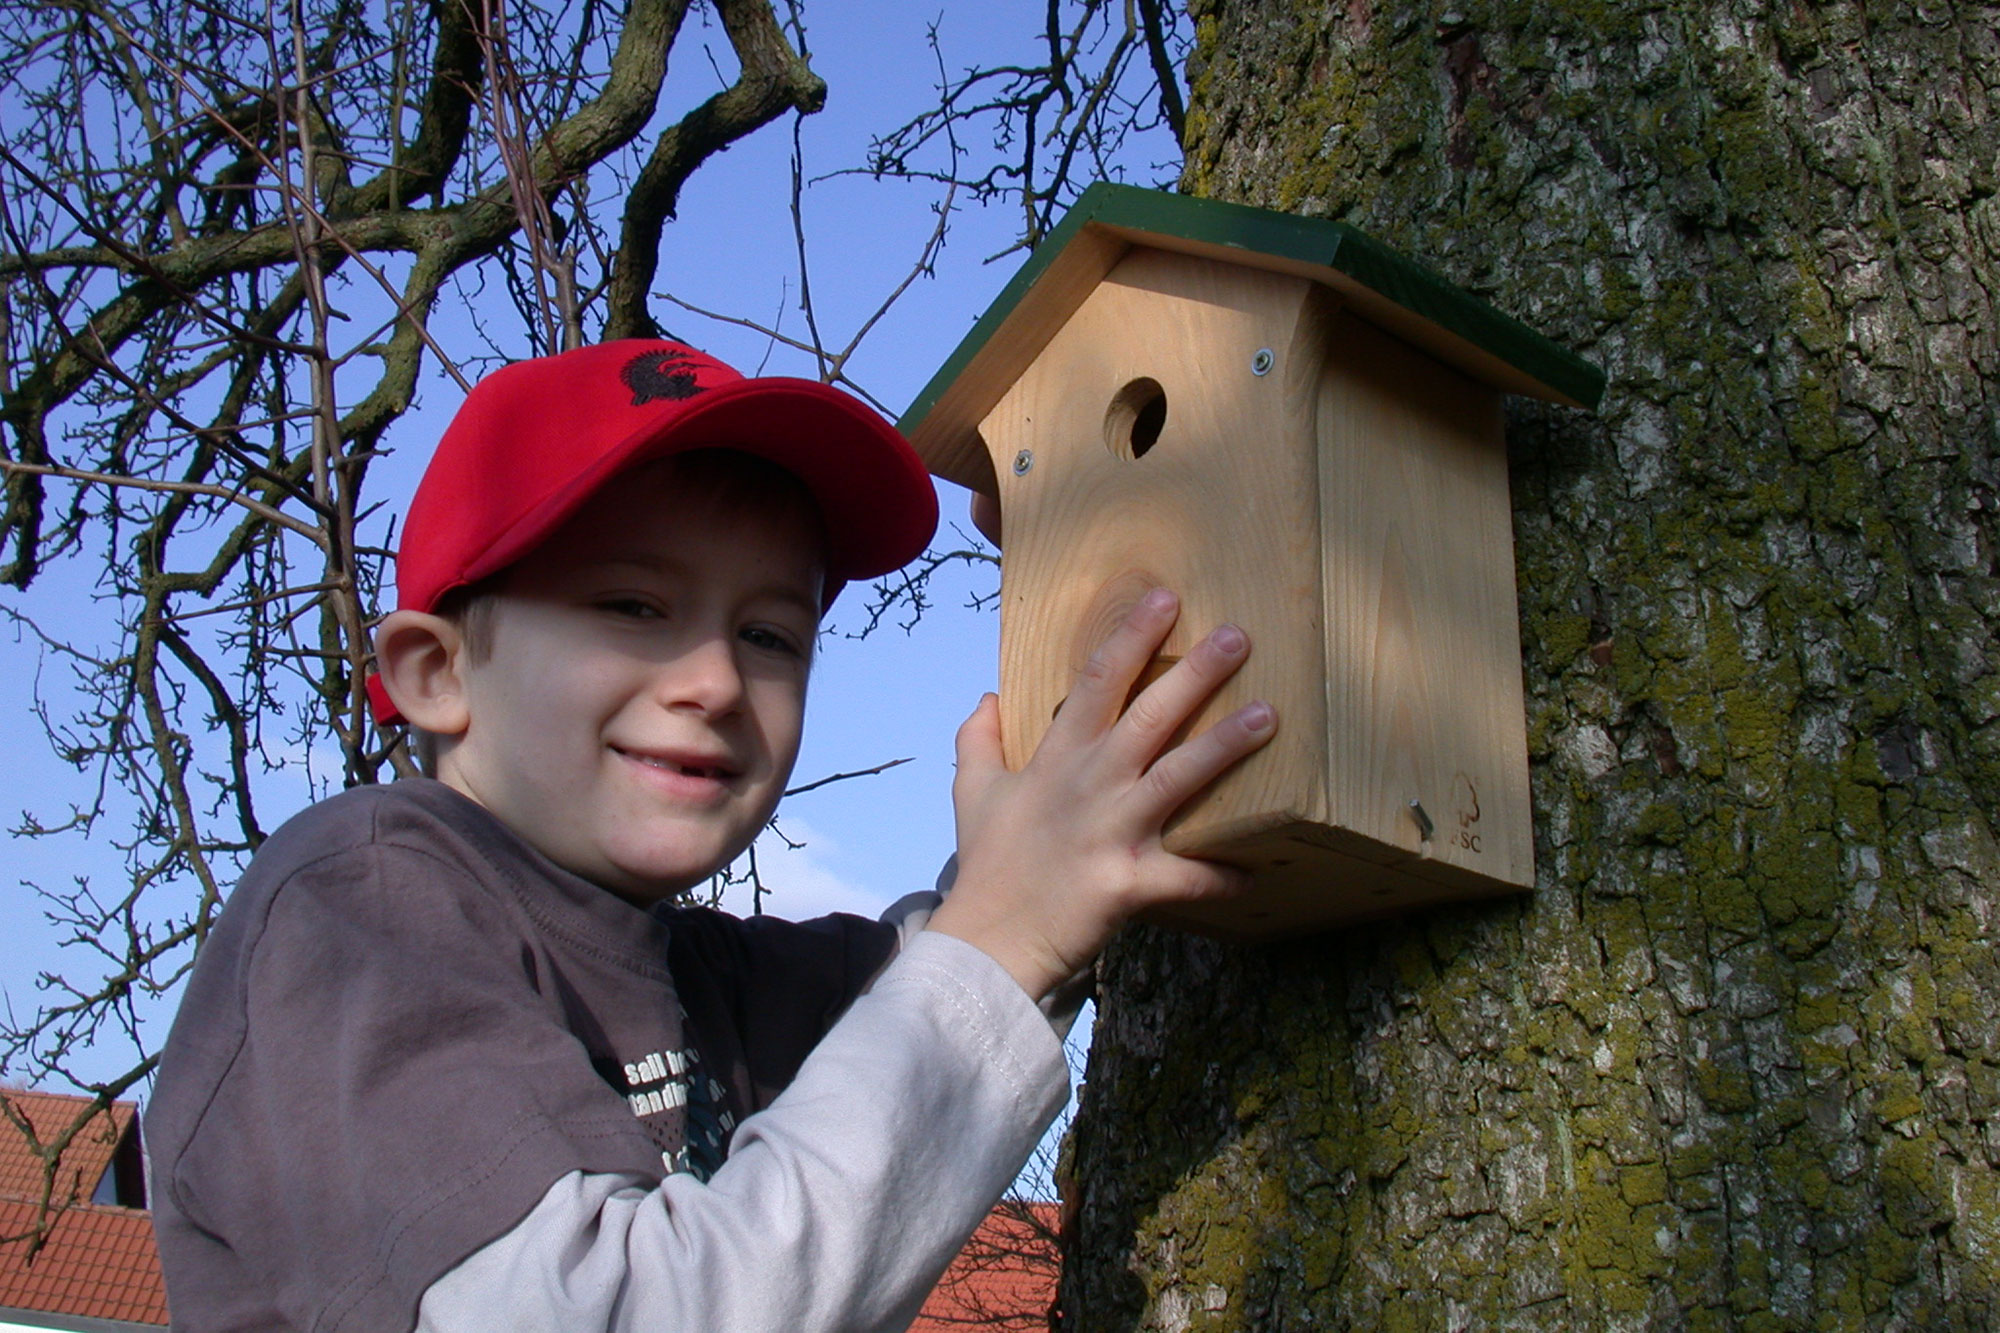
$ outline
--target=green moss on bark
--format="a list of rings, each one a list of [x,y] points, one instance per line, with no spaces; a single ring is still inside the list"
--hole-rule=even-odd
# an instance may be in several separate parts
[[[1600,418],[1516,404],[1509,425],[1539,880],[1534,894],[1252,951],[1140,930],[1107,957],[1096,1051],[1076,1140],[1080,1218],[1064,1293],[1073,1328],[1980,1329],[2000,1325],[2000,1055],[1995,1036],[2000,869],[1989,813],[2000,806],[2000,575],[1996,308],[1995,116],[2000,50],[1985,8],[1498,0],[1455,5],[1199,1],[1185,185],[1192,191],[1353,221],[1607,365],[1613,386]]]

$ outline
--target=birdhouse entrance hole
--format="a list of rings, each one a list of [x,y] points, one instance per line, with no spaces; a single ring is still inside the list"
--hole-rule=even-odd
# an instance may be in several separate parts
[[[1158,440],[1165,422],[1167,410],[1166,396],[1160,384],[1152,378],[1142,377],[1128,382],[1112,398],[1105,420],[1105,435],[1107,446],[1115,456],[1130,461],[1144,456]]]

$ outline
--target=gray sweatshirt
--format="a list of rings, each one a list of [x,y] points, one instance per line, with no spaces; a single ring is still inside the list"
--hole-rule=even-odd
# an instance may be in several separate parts
[[[594,1329],[899,1329],[1067,1097],[1057,1033],[1014,982],[976,947],[921,933],[883,970],[899,941],[895,927],[842,916],[799,925],[692,910],[647,913],[545,861],[477,806],[437,783],[411,782],[347,793],[301,814],[262,848],[208,940],[169,1041],[146,1126],[152,1151],[156,1224],[177,1329]]]

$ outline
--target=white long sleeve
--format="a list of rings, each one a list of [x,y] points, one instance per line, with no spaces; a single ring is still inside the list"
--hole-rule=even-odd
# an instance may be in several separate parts
[[[945,934],[921,931],[813,1051],[786,1092],[739,1127],[728,1159],[707,1184],[680,1174],[651,1189],[636,1177],[573,1172],[557,1180],[527,1218],[431,1284],[419,1307],[419,1333],[487,1333],[491,1330],[698,1330],[704,1333],[868,1333],[906,1328],[942,1270],[1014,1176],[1068,1096],[1067,1067],[1048,1019],[1005,972],[978,948]]]

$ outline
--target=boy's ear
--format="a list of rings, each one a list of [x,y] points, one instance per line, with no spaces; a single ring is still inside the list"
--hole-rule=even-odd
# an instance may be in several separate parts
[[[375,633],[376,668],[392,701],[408,723],[435,736],[458,736],[468,729],[470,720],[465,688],[466,642],[459,623],[424,611],[396,610],[383,619]]]
[[[997,547],[1001,547],[1002,521],[999,497],[981,492],[974,492],[971,497],[970,508],[970,518],[975,528]]]

